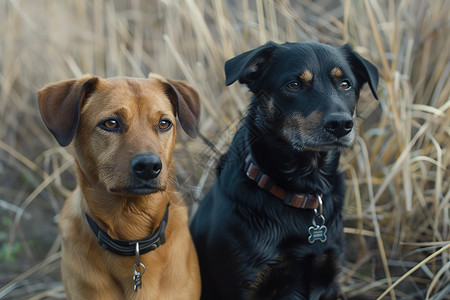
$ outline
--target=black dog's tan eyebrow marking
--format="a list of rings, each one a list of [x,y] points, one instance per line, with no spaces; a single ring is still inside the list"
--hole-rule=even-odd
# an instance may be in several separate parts
[[[313,75],[310,70],[306,70],[300,75],[300,79],[304,82],[306,83],[311,81],[313,79]]]
[[[300,74],[299,79],[300,79],[302,84],[308,86],[310,86],[312,84],[313,76],[312,72],[308,70],[306,70],[302,73]]]
[[[335,81],[339,80],[343,75],[343,71],[338,67],[334,67],[330,72],[330,73],[332,77]]]

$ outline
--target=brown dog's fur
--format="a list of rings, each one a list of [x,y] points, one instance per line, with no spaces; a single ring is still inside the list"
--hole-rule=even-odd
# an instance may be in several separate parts
[[[60,215],[59,224],[62,235],[62,276],[68,299],[198,299],[200,295],[200,279],[197,256],[189,233],[187,208],[174,188],[174,179],[172,154],[175,144],[176,131],[175,124],[177,115],[184,130],[191,136],[195,136],[200,112],[199,96],[194,89],[185,83],[163,78],[157,75],[150,75],[149,79],[119,78],[103,79],[86,75],[81,78],[51,84],[38,91],[38,103],[44,122],[62,146],[68,145],[73,139],[78,186],[71,197],[66,201]],[[116,255],[102,248],[87,223],[85,213],[89,214],[112,239],[137,240],[147,237],[156,230],[170,201],[169,216],[166,231],[166,243],[155,250],[141,256],[141,262],[147,267],[142,279],[142,289],[134,292],[133,269],[136,258]],[[129,187],[133,179],[129,169],[131,159],[139,153],[153,153],[158,155],[162,163],[161,171],[157,179],[158,190],[149,194],[129,193]],[[99,125],[112,118],[118,119],[123,129],[111,133]],[[173,125],[170,130],[163,131],[157,126],[162,119],[170,121]]]

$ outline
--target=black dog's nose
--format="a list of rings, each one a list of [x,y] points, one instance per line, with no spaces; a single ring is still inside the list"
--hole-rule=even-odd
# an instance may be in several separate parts
[[[342,137],[348,134],[352,131],[354,123],[351,117],[347,117],[339,114],[332,114],[325,118],[325,123],[324,127],[326,131],[332,134],[338,138]]]
[[[131,161],[130,164],[132,172],[140,178],[144,180],[155,179],[160,173],[162,168],[162,164],[160,159],[158,155],[151,153],[144,153],[136,155]]]

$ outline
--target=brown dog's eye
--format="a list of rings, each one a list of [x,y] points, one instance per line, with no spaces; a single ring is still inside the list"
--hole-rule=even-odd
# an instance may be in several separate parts
[[[346,80],[344,80],[340,85],[340,89],[343,90],[348,90],[351,86],[350,82]]]
[[[172,123],[168,120],[160,120],[158,126],[158,127],[161,131],[165,131],[170,129],[172,127]]]
[[[292,90],[299,90],[301,87],[299,82],[297,81],[291,81],[293,82],[289,82],[287,85],[288,88]]]
[[[119,121],[118,121],[115,119],[109,119],[100,123],[99,126],[103,129],[107,131],[116,131],[120,129],[120,126]]]
[[[115,120],[108,120],[104,122],[104,126],[109,129],[112,129],[117,128],[118,124],[119,123]]]
[[[99,123],[98,126],[102,129],[106,131],[113,132],[119,132],[123,129],[119,120],[111,118],[112,119],[107,119]]]

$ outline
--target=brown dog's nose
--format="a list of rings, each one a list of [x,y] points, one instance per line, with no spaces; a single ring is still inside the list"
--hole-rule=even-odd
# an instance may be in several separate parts
[[[325,118],[325,123],[324,127],[326,131],[332,134],[338,138],[342,137],[348,134],[352,131],[353,127],[354,124],[352,119],[351,118],[344,115],[336,114],[332,114]]]
[[[131,161],[130,164],[132,172],[138,177],[144,180],[155,179],[160,173],[162,168],[162,164],[160,159],[158,155],[151,153],[144,153],[136,155]]]

